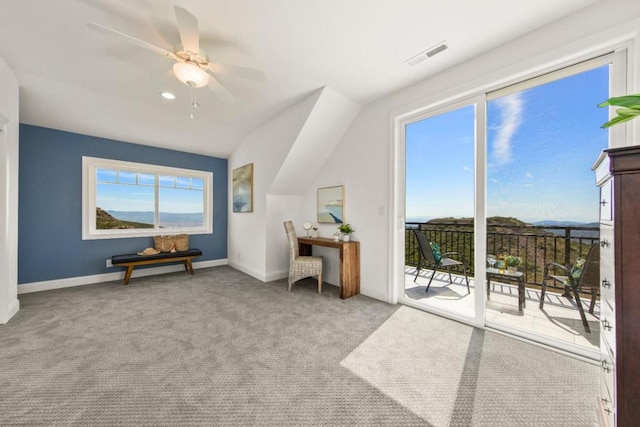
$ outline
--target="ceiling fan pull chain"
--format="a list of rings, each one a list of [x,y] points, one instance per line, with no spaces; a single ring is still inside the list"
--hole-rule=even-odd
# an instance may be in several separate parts
[[[193,85],[190,85],[191,103],[191,112],[190,116],[192,120],[194,117],[193,111],[200,106],[197,102],[195,89]]]
[[[194,116],[193,112],[195,103],[195,98],[194,87],[190,85],[190,118],[194,120]]]

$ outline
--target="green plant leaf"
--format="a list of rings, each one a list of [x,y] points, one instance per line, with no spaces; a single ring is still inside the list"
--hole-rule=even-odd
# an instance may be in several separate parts
[[[636,115],[640,115],[640,109],[626,108],[620,108],[622,109],[617,109],[616,112],[619,115],[630,115],[634,116]]]
[[[630,115],[621,115],[613,118],[600,127],[604,129],[620,123],[628,121],[638,116]]]
[[[598,105],[598,107],[613,106],[618,106],[632,108],[640,108],[640,93],[635,95],[630,95],[618,97],[614,97],[610,98],[606,101]]]

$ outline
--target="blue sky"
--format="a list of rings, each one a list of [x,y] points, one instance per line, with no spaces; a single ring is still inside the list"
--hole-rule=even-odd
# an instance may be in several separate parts
[[[98,184],[97,201],[96,199],[97,206],[105,210],[124,211],[154,211],[154,188],[150,187],[108,184]],[[203,213],[203,194],[202,190],[193,190],[160,188],[159,212],[182,213]]]
[[[599,68],[489,101],[487,107],[487,216],[510,216],[529,222],[548,220],[595,222],[598,217],[598,192],[591,167],[599,154],[607,146],[607,132],[599,127],[607,120],[608,111],[596,105],[608,98],[608,65]],[[406,215],[409,219],[417,217],[473,217],[474,153],[474,106],[468,106],[408,125],[406,131]]]
[[[138,174],[138,182],[145,185],[136,185],[136,173],[120,172],[119,182],[127,184],[116,184],[115,171],[98,169],[98,180],[111,183],[98,183],[96,201],[97,206],[105,210],[124,211],[154,211],[154,183],[155,177],[150,174]],[[160,176],[159,211],[173,213],[203,213],[203,190],[204,182],[200,179],[192,179],[181,177],[176,177],[175,188],[167,188],[162,185],[170,186],[174,185],[173,177],[167,176]]]

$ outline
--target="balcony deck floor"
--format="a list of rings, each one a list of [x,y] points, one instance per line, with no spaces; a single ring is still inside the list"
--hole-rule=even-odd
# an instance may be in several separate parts
[[[588,312],[590,298],[582,299],[583,307],[591,330],[588,334],[584,329],[575,300],[564,298],[559,290],[547,289],[543,311],[539,307],[541,290],[526,288],[526,306],[522,313],[518,309],[518,291],[515,285],[492,281],[491,298],[486,305],[486,320],[495,322],[532,333],[539,334],[597,351],[599,347],[600,323],[600,304],[597,300],[593,315]],[[405,266],[405,296],[413,301],[467,315],[472,312],[474,303],[475,279],[469,276],[470,293],[467,292],[464,276],[452,273],[453,284],[450,284],[446,273],[436,272],[428,293],[424,292],[433,270],[422,269],[415,284],[414,281],[416,268],[412,266]]]

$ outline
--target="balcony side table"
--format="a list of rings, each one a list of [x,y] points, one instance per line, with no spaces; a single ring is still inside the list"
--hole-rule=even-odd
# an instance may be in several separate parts
[[[490,300],[490,284],[492,279],[499,281],[513,281],[517,282],[518,288],[518,308],[521,313],[526,305],[525,294],[524,274],[518,271],[514,272],[510,272],[504,269],[488,268],[486,269],[487,291],[487,299]]]

